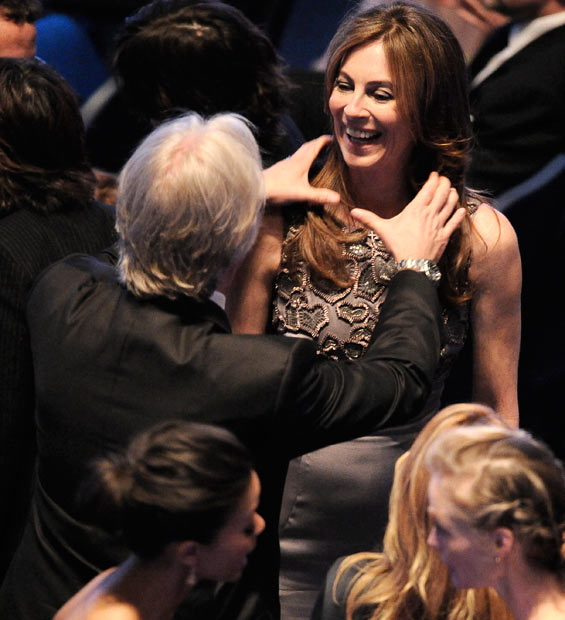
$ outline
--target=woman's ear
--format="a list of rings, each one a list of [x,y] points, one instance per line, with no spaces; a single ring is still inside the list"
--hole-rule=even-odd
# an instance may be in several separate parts
[[[175,552],[178,560],[183,564],[192,568],[195,566],[196,558],[198,547],[198,543],[194,541],[182,541],[175,544],[176,548]]]
[[[508,556],[514,547],[515,539],[514,533],[511,529],[504,527],[497,527],[493,533],[493,538],[497,556],[502,559]]]
[[[174,543],[174,549],[175,561],[177,565],[182,567],[186,587],[188,592],[197,582],[197,563],[198,543],[194,541],[183,541]]]

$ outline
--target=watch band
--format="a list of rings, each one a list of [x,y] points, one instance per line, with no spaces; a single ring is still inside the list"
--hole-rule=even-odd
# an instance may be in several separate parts
[[[397,262],[397,267],[398,271],[410,269],[421,272],[437,287],[441,279],[441,272],[439,269],[437,264],[428,259],[404,259]]]

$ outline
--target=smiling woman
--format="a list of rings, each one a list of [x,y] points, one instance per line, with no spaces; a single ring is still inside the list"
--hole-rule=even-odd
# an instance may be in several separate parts
[[[353,218],[362,208],[383,219],[401,215],[432,173],[439,173],[466,214],[461,229],[452,237],[439,263],[443,327],[440,361],[428,399],[402,427],[375,429],[372,435],[310,453],[290,463],[281,515],[281,600],[284,620],[307,618],[326,571],[337,557],[380,546],[385,525],[387,501],[396,459],[408,448],[421,427],[440,407],[443,387],[455,360],[471,330],[474,350],[473,399],[490,405],[511,424],[517,424],[518,414],[516,387],[520,324],[521,269],[516,237],[508,221],[465,185],[465,170],[469,156],[471,133],[465,59],[455,36],[441,19],[420,6],[396,2],[350,16],[341,24],[330,45],[325,87],[326,106],[332,120],[334,139],[313,185],[338,191],[342,202],[321,207],[303,204],[271,219],[246,266],[249,281],[238,288],[248,293],[230,313],[235,331],[264,331],[275,277],[273,324],[279,334],[315,339],[320,353],[339,361],[354,361],[362,357],[370,341],[392,275],[399,267],[381,239]],[[436,266],[425,265],[421,269],[437,275]]]

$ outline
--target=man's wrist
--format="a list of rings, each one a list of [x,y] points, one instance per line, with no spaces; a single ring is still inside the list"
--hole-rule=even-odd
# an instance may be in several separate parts
[[[423,273],[436,288],[439,284],[441,279],[441,271],[436,263],[428,259],[423,259],[404,259],[397,262],[396,267],[398,271],[409,270],[414,270]]]

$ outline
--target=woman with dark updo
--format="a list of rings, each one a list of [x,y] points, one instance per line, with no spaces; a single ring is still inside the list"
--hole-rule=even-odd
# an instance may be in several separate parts
[[[133,553],[123,563],[100,574],[68,601],[55,616],[55,620],[96,620],[100,618],[159,620],[172,618],[178,605],[197,582],[203,579],[221,582],[238,580],[246,563],[247,555],[254,549],[257,537],[264,529],[264,521],[256,512],[260,491],[260,484],[247,451],[230,432],[219,427],[179,421],[170,421],[156,426],[135,438],[125,453],[113,455],[95,462],[91,478],[86,481],[81,499],[84,511],[95,521],[107,529],[118,532]]]

